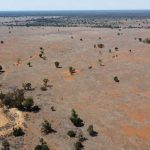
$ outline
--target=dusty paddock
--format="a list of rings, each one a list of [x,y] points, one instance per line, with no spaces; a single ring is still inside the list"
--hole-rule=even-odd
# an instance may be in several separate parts
[[[88,140],[84,142],[85,150],[150,150],[150,91],[150,45],[141,43],[134,38],[147,38],[150,34],[150,30],[146,29],[123,29],[121,32],[116,29],[102,29],[80,28],[64,28],[42,27],[16,27],[12,29],[10,34],[7,27],[0,27],[0,41],[3,40],[5,44],[0,44],[0,64],[4,67],[5,73],[0,75],[1,91],[6,91],[11,90],[16,87],[21,87],[23,82],[27,81],[31,82],[35,90],[31,92],[27,92],[27,95],[32,96],[36,104],[41,107],[41,111],[36,114],[30,113],[26,122],[27,126],[25,136],[21,139],[9,137],[12,146],[21,141],[22,147],[18,149],[32,150],[38,142],[40,137],[43,137],[52,150],[72,150],[75,139],[71,139],[66,135],[67,131],[74,128],[69,119],[71,113],[71,109],[74,108],[85,122],[85,126],[81,129]],[[40,128],[41,122],[45,119],[49,120],[57,133],[46,136],[41,135]],[[54,87],[45,92],[40,90],[43,78],[48,78]],[[98,136],[93,138],[89,137],[86,131],[89,124],[93,124],[95,129],[98,133]],[[40,47],[44,47],[47,60],[43,60],[39,58]],[[72,66],[77,69],[77,73],[72,76],[68,73],[68,66]],[[62,67],[61,69],[56,69],[54,65],[54,61],[59,61]],[[102,44],[106,46],[102,49],[94,48],[94,44]],[[118,76],[121,83],[114,83],[113,76]],[[100,66],[98,62],[99,59],[103,60],[104,66]],[[56,112],[51,111],[51,106],[56,107]],[[27,65],[28,61],[32,63],[31,69]],[[119,51],[115,51],[115,47],[119,47]],[[89,65],[94,67],[88,70]],[[118,37],[118,32],[123,33]],[[110,48],[113,53],[108,53]],[[21,60],[19,65],[17,59]],[[82,37],[83,41],[79,41]],[[128,52],[131,48],[132,52]],[[112,58],[117,55],[118,57]]]

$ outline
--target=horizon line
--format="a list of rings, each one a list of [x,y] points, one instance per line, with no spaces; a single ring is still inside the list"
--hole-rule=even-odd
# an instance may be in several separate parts
[[[7,12],[5,11],[9,12],[13,12],[14,11],[14,12],[19,11],[150,11],[150,9],[61,9],[63,10],[60,9],[56,10],[58,9],[52,10],[47,10],[49,9],[45,10],[44,9],[42,10],[43,9],[39,10],[41,9],[37,10],[0,10],[0,12]]]

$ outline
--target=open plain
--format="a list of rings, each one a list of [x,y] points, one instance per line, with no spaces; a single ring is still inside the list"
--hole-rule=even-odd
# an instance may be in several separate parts
[[[99,28],[77,27],[51,27],[37,26],[33,27],[19,26],[14,27],[0,26],[0,41],[4,41],[0,45],[0,65],[3,66],[4,72],[0,74],[0,91],[4,93],[11,91],[17,88],[21,89],[24,82],[31,82],[34,90],[24,92],[26,96],[30,96],[34,99],[34,103],[40,107],[40,111],[36,113],[28,112],[22,112],[16,116],[18,117],[15,121],[15,125],[19,124],[24,129],[25,135],[17,138],[7,133],[5,127],[9,122],[9,115],[0,114],[0,134],[2,139],[4,138],[8,139],[12,150],[33,150],[35,146],[39,143],[39,138],[43,137],[51,150],[73,150],[76,138],[70,138],[67,134],[68,130],[73,130],[83,133],[87,140],[83,142],[85,150],[150,150],[150,44],[140,41],[139,38],[144,39],[149,38],[150,33],[150,29],[140,28]],[[71,109],[75,109],[79,116],[84,122],[84,127],[74,127],[70,120],[71,113]],[[41,124],[44,120],[48,120],[56,132],[51,134],[45,135],[41,135]],[[87,134],[87,129],[90,124],[94,125],[94,130],[98,133],[97,136],[92,137]],[[49,80],[50,88],[42,92],[41,87],[45,78]],[[72,76],[69,71],[70,65],[76,69],[75,73]],[[44,51],[44,59],[39,57],[41,47]],[[54,63],[57,61],[60,62],[60,68],[56,68]],[[120,82],[115,82],[113,78],[117,76]],[[50,107],[54,107],[56,111],[52,111]],[[27,66],[30,61],[31,67]],[[12,130],[10,125],[9,130]],[[100,43],[102,47],[98,46]]]

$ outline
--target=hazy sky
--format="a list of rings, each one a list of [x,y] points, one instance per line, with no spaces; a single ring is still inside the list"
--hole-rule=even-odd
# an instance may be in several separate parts
[[[150,9],[150,0],[0,0],[0,11],[7,10],[73,10],[95,10],[93,9],[99,10],[118,9]]]

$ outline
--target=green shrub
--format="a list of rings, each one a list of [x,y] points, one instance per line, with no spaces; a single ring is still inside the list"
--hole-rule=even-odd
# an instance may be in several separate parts
[[[74,145],[75,150],[82,150],[84,148],[83,144],[79,141],[77,141]]]
[[[55,63],[55,67],[58,68],[59,68],[60,63],[57,61]]]
[[[32,98],[25,98],[24,93],[24,91],[19,89],[18,89],[13,92],[9,92],[5,94],[1,93],[0,94],[0,99],[2,104],[9,108],[16,108],[20,110],[25,110],[29,111],[33,109],[32,108],[34,104],[34,102]]]
[[[116,82],[120,82],[120,81],[116,75],[114,78],[115,83]]]
[[[13,128],[13,135],[16,137],[21,136],[25,135],[24,134],[23,130],[19,127],[20,128]]]
[[[3,69],[3,68],[0,64],[0,73]]]
[[[42,91],[47,91],[47,87],[43,86],[41,88]]]
[[[48,87],[48,84],[49,80],[45,78],[44,80],[43,78],[43,85],[46,87]]]
[[[30,67],[32,67],[31,62],[29,62],[26,64]]]
[[[70,75],[71,74],[72,75],[76,72],[75,69],[75,67],[74,69],[71,65],[69,68]]]
[[[28,111],[30,111],[32,108],[34,104],[34,102],[32,98],[29,98],[25,99],[22,103],[23,108]]]
[[[67,135],[70,137],[75,137],[76,136],[76,132],[71,130],[67,132]]]
[[[100,48],[104,48],[104,44],[97,44],[97,47]]]
[[[49,123],[46,119],[42,124],[41,132],[46,135],[53,132],[54,130],[52,128],[50,123]]]
[[[49,150],[49,148],[46,142],[42,139],[40,139],[40,144],[36,146],[34,150]]]
[[[97,134],[96,130],[95,132],[93,126],[94,125],[90,125],[87,130],[90,136],[96,136]]]
[[[81,120],[78,116],[78,115],[74,109],[72,109],[72,113],[70,119],[73,124],[77,127],[81,127],[85,124],[83,124],[83,120]]]

